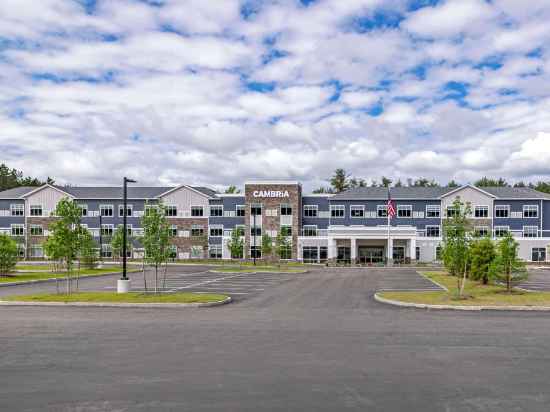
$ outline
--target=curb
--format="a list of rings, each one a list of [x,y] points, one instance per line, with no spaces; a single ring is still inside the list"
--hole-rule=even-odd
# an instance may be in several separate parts
[[[260,273],[281,274],[299,274],[308,273],[308,271],[307,270],[301,271],[294,271],[290,272],[286,271],[254,271],[250,272],[246,271],[247,272],[239,271],[226,271],[212,270],[208,270],[209,273],[226,274],[256,274]]]
[[[57,281],[65,281],[67,277],[59,277],[55,278],[38,279],[25,281],[11,282],[0,283],[0,287],[4,287],[24,285],[34,284],[41,283],[49,283]],[[114,275],[122,273],[122,271],[116,271],[118,272],[113,272],[97,274],[86,275],[82,275],[77,279],[82,279],[86,278],[95,277],[107,276]],[[72,280],[76,280],[76,277],[73,277]],[[134,272],[128,272],[131,273],[136,273]]]
[[[441,288],[443,290],[449,292],[448,288],[432,279],[427,276],[421,272],[420,271],[416,271],[416,273],[423,277],[434,284]]]
[[[414,303],[393,300],[381,297],[378,293],[374,293],[374,299],[378,302],[400,307],[416,308],[423,309],[449,310],[470,311],[496,310],[497,311],[538,311],[545,312],[550,311],[550,306],[487,306],[483,305],[473,306],[438,305]]]
[[[227,298],[221,301],[198,303],[124,303],[90,302],[44,302],[10,301],[6,301],[0,300],[0,306],[30,306],[53,307],[92,307],[115,308],[190,308],[213,307],[231,303],[232,299],[229,295]]]

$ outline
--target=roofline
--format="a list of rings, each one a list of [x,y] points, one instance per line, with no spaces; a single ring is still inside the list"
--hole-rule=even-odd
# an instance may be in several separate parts
[[[245,194],[243,193],[237,193],[239,194],[231,193],[224,193],[220,194],[217,194],[217,197],[221,197],[219,198],[226,197],[245,197]]]
[[[67,192],[63,190],[48,183],[47,183],[43,185],[42,185],[31,191],[20,196],[19,198],[24,199],[27,197],[48,187],[64,194],[73,199],[75,198],[74,196]]]
[[[302,197],[332,197],[336,195],[333,193],[312,193],[310,194],[302,194]]]
[[[265,184],[280,185],[296,185],[301,186],[301,183],[298,181],[275,180],[274,180],[252,180],[244,182],[244,185],[254,185],[252,184],[259,185]]]
[[[208,199],[215,199],[215,197],[210,196],[188,185],[184,184],[177,186],[165,192],[160,194],[155,197],[152,198],[154,199],[158,199],[166,195],[182,188],[186,188],[193,191],[202,196]]]
[[[490,197],[497,199],[498,197],[478,187],[471,184],[466,184],[448,192],[440,196],[439,199],[441,199],[451,194],[466,188],[471,188],[485,194]]]

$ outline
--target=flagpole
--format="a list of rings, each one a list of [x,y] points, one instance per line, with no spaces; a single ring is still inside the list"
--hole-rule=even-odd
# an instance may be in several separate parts
[[[387,266],[389,266],[390,262],[389,263],[390,256],[389,258],[390,252],[390,212],[389,210],[391,198],[390,195],[390,190],[388,186],[388,199],[386,207],[387,215],[387,257],[386,255],[387,262]]]

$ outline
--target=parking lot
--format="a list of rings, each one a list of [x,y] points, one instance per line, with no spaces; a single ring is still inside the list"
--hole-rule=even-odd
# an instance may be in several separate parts
[[[518,286],[524,289],[535,291],[550,291],[550,269],[546,268],[544,269],[533,269],[529,270],[529,277],[526,281],[522,283]]]

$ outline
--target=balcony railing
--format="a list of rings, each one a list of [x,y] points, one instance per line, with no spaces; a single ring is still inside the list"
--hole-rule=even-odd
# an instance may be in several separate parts
[[[328,235],[328,230],[326,229],[302,229],[300,232],[300,236],[307,237],[327,237]]]

